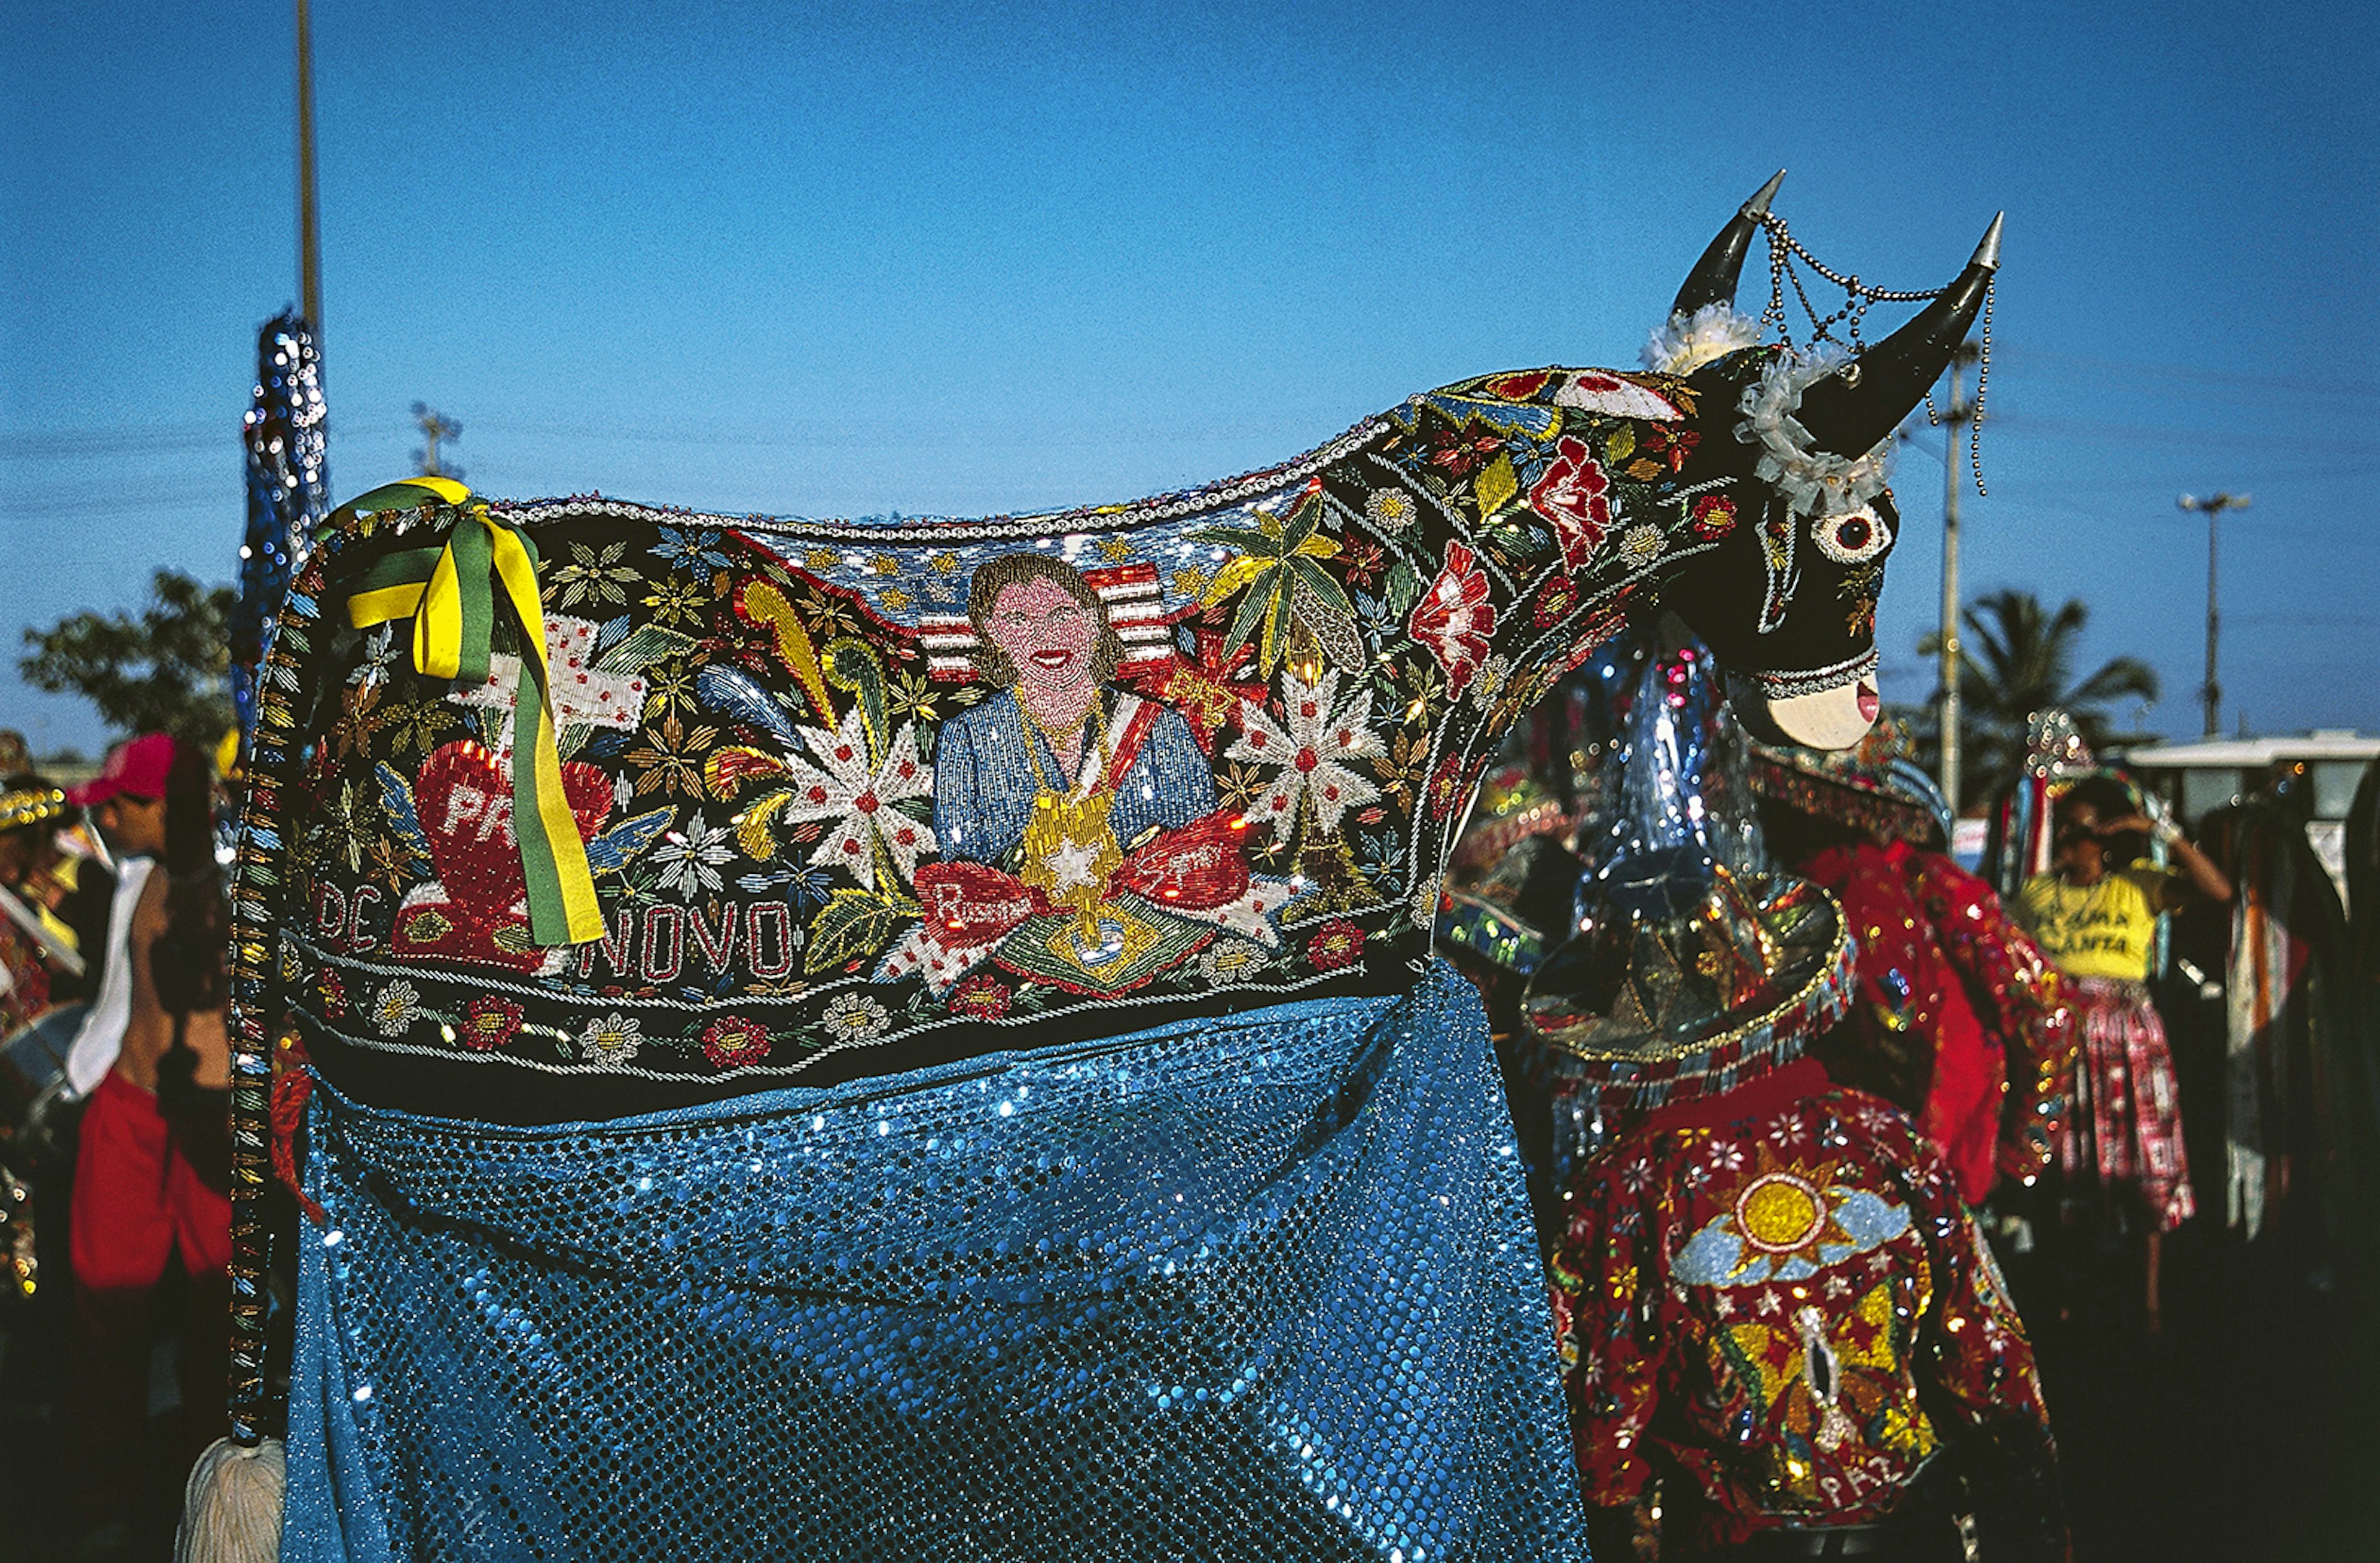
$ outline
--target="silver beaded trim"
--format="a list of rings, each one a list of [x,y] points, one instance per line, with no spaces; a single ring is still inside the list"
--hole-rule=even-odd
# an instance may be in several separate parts
[[[1812,670],[1752,672],[1734,675],[1755,685],[1765,698],[1774,701],[1829,692],[1876,672],[1879,664],[1879,654],[1874,648],[1831,666]]]
[[[1812,326],[1811,346],[1832,340],[1829,327],[1843,322],[1852,352],[1865,351],[1861,331],[1866,308],[1873,302],[1926,302],[1949,290],[1886,290],[1864,284],[1856,274],[1838,274],[1792,236],[1783,217],[1772,211],[1760,218],[1770,249],[1771,294],[1760,318],[1763,329],[1773,325],[1788,347],[1792,345],[1783,297],[1789,282]],[[1987,495],[1980,463],[1980,437],[1991,358],[1991,340],[1997,273],[1987,279],[1981,319],[1976,394],[1968,418],[1970,469],[1978,495]],[[1820,318],[1792,264],[1796,259],[1807,264],[1816,274],[1843,290],[1847,300],[1840,309]],[[1944,420],[1928,388],[1924,399],[1930,426],[1938,427]]]

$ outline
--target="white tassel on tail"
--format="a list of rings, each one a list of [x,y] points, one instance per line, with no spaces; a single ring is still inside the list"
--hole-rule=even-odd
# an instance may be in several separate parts
[[[274,1563],[279,1552],[285,1480],[285,1450],[281,1440],[267,1438],[252,1448],[222,1437],[199,1458],[186,1484],[184,1509],[176,1542],[175,1563]]]

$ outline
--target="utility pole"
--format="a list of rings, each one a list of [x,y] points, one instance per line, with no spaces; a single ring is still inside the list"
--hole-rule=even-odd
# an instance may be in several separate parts
[[[2218,678],[2217,526],[2220,515],[2227,509],[2245,509],[2252,503],[2252,496],[2218,491],[2204,498],[2186,493],[2178,496],[2177,507],[2185,512],[2204,512],[2208,521],[2208,544],[2204,683],[2203,690],[2204,736],[2220,736],[2220,689]]]
[[[1960,460],[1961,432],[1974,414],[1973,404],[1961,400],[1961,368],[1977,357],[1977,348],[1963,343],[1953,353],[1949,361],[1948,407],[1941,419],[1945,431],[1944,534],[1939,642],[1941,703],[1939,709],[1939,783],[1955,814],[1961,805],[1961,597],[1959,569],[1960,519],[1959,507],[1962,471]]]
[[[459,421],[448,418],[422,402],[415,401],[410,410],[424,438],[424,446],[413,454],[422,476],[461,479],[460,468],[449,469],[442,464],[440,441],[458,440],[464,430]]]
[[[309,0],[296,0],[296,38],[298,101],[299,233],[302,304],[304,316],[319,347],[322,333],[322,321],[310,15]]]

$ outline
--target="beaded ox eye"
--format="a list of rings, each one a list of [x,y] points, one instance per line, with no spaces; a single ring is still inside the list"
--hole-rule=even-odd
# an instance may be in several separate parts
[[[1892,531],[1870,505],[1863,505],[1850,511],[1819,516],[1812,522],[1812,539],[1826,556],[1840,564],[1854,565],[1871,562],[1882,554],[1892,543]]]

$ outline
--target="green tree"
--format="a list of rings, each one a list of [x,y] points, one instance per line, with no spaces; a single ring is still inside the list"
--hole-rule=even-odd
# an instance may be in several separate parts
[[[154,575],[152,601],[136,614],[76,612],[46,630],[28,629],[23,633],[31,652],[18,664],[28,684],[49,693],[77,694],[91,701],[109,727],[127,733],[163,731],[212,746],[234,721],[227,682],[229,660],[227,624],[237,597],[230,587],[212,587],[168,568]]]
[[[2094,749],[2142,740],[2146,735],[2117,731],[2108,707],[2125,697],[2153,703],[2161,689],[2155,671],[2137,657],[2112,658],[2078,683],[2072,680],[2079,639],[2088,622],[2088,609],[2082,600],[2071,598],[2052,612],[2033,594],[2005,589],[1982,596],[1961,615],[1967,631],[1961,649],[1962,803],[1993,797],[2015,779],[2023,760],[2028,717],[2051,707],[2068,710]],[[1929,712],[1933,731],[1920,733],[1920,750],[1938,753],[1938,699]],[[1920,642],[1921,653],[1938,656],[1939,636],[1928,636]]]

